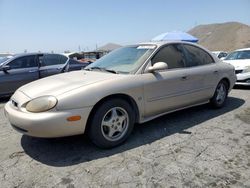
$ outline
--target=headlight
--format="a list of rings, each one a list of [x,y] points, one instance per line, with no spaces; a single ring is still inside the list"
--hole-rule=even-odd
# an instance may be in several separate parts
[[[245,69],[241,72],[244,73],[250,72],[250,66],[249,66],[245,67]]]
[[[42,96],[44,97],[39,97],[34,99],[29,102],[28,103],[26,106],[26,110],[30,112],[42,112],[47,111],[55,107],[57,103],[57,99],[53,96]]]

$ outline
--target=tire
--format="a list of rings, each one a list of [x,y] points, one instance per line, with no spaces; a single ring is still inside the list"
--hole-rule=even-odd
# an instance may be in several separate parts
[[[219,108],[223,107],[226,101],[228,95],[228,91],[229,87],[227,82],[225,80],[221,80],[217,86],[215,92],[213,96],[210,100],[210,104],[215,108]]]
[[[94,114],[91,119],[89,127],[88,134],[92,142],[96,145],[101,148],[111,148],[117,146],[125,141],[131,133],[133,129],[135,121],[135,114],[133,110],[129,104],[125,101],[121,99],[113,99],[104,102],[99,106]]]

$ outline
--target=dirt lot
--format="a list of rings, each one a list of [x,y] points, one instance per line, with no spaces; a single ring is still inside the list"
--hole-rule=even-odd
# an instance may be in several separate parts
[[[137,125],[129,139],[124,145],[111,150],[99,150],[83,136],[78,136],[56,139],[40,139],[23,136],[12,129],[3,114],[4,99],[0,103],[0,187],[109,187],[205,187],[250,187],[250,88],[238,88],[231,92],[226,105],[223,109],[213,110],[207,104],[167,115],[142,125]]]

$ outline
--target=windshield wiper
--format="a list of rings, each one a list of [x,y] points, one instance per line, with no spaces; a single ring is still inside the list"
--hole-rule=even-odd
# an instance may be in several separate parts
[[[118,74],[118,72],[114,70],[112,70],[100,67],[91,67],[84,70],[89,70],[90,71],[95,69],[108,72],[116,74]]]

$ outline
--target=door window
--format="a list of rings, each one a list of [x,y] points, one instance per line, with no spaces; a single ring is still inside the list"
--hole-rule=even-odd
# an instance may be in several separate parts
[[[36,56],[23,56],[25,57],[21,57],[14,60],[7,64],[9,65],[11,69],[29,68],[33,67],[37,67]]]
[[[158,62],[164,62],[168,64],[168,69],[181,68],[185,67],[185,59],[184,54],[182,50],[182,46],[179,44],[173,44],[164,47],[153,57],[151,61],[152,65]]]
[[[67,57],[61,55],[53,54],[45,54],[42,58],[41,62],[40,62],[42,66],[47,66],[56,65],[65,64],[67,60]]]
[[[214,63],[214,61],[212,57],[205,51],[195,46],[184,44],[183,46],[185,50],[186,54],[187,62],[187,66],[191,67],[194,66],[206,65],[209,64]]]

